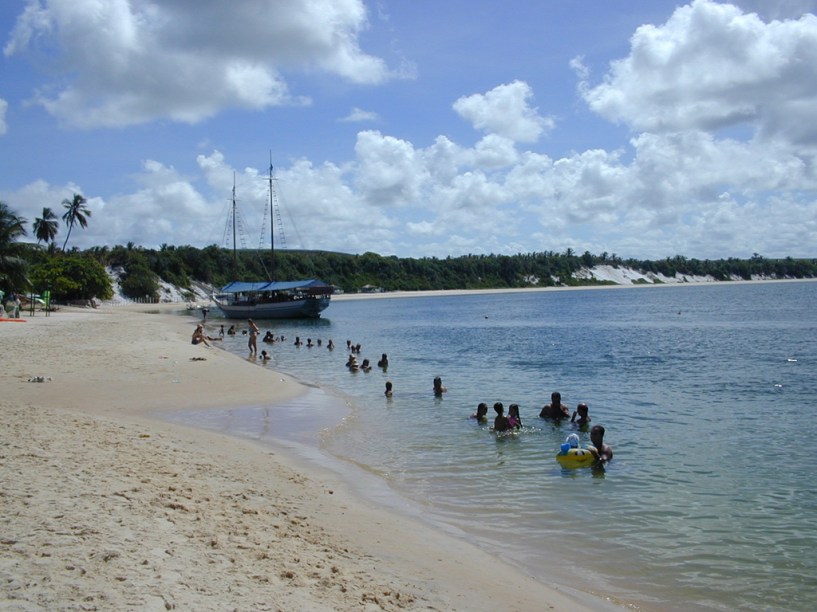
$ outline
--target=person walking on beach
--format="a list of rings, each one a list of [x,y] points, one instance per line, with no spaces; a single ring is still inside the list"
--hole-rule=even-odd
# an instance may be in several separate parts
[[[568,407],[561,403],[561,394],[558,392],[553,392],[551,396],[551,404],[545,405],[541,411],[539,417],[547,419],[551,419],[555,421],[559,421],[564,418],[569,418],[570,414]]]
[[[249,335],[248,342],[248,346],[251,355],[257,355],[257,336],[259,332],[259,329],[252,319],[248,319]]]

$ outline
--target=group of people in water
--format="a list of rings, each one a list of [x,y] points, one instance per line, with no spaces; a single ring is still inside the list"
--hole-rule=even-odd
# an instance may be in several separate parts
[[[540,418],[550,420],[557,424],[568,420],[582,431],[587,431],[591,421],[588,405],[580,402],[573,412],[563,403],[560,392],[552,392],[551,402],[543,407],[539,413]],[[518,403],[509,404],[507,416],[503,402],[495,402],[493,407],[496,414],[493,423],[492,431],[500,434],[519,430],[523,427]],[[612,448],[603,441],[605,430],[602,425],[595,425],[590,428],[591,446],[586,447],[600,463],[608,461],[613,457]],[[361,352],[361,344],[353,344],[351,340],[346,340],[346,349],[350,353],[345,365],[352,372],[362,371],[368,374],[372,369],[369,359],[363,359],[359,365],[357,357]],[[221,340],[225,334],[224,325],[221,325],[218,338],[207,336],[202,323],[197,325],[193,335],[192,343],[209,345],[208,341]],[[256,340],[260,330],[252,319],[248,319],[248,328],[241,333],[248,336],[248,346],[251,357],[257,355]],[[481,424],[488,424],[488,404],[483,402],[478,404],[476,412],[470,416]],[[439,375],[433,379],[432,388],[435,397],[440,398],[448,391]],[[262,340],[267,343],[284,342],[286,337],[274,335],[268,330]],[[389,363],[387,354],[383,353],[376,366],[387,372]],[[385,384],[385,398],[392,398],[394,393],[393,383],[389,380]],[[314,342],[308,337],[305,345],[308,348],[323,346],[323,341],[319,338]],[[260,357],[263,362],[270,360],[270,354],[262,349]],[[236,325],[231,325],[227,331],[226,335],[236,335]],[[297,347],[304,346],[300,336],[296,336],[293,345]],[[332,339],[328,339],[326,346],[330,351],[336,347]]]
[[[589,414],[589,406],[585,403],[580,403],[571,415],[569,408],[561,400],[561,393],[553,392],[551,396],[551,403],[544,406],[540,412],[538,417],[553,421],[557,424],[567,419],[582,431],[586,431],[591,421]],[[503,402],[496,402],[493,407],[496,414],[493,424],[493,431],[497,433],[507,432],[522,429],[522,423],[518,404],[511,404],[506,415]],[[590,428],[591,445],[586,447],[600,463],[608,461],[613,458],[613,450],[608,444],[604,443],[605,428],[601,425],[595,425]],[[484,402],[478,404],[476,412],[470,416],[479,423],[488,424],[488,405]],[[435,396],[439,377],[434,382]]]

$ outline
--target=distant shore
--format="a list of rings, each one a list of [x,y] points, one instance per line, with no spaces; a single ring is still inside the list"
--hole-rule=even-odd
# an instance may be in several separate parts
[[[572,286],[476,289],[430,290],[351,293],[333,294],[332,300],[376,299],[449,296],[479,295],[505,293],[537,293],[613,289],[633,289],[671,287],[689,287],[781,283],[804,282],[817,282],[817,279],[761,279],[757,280],[707,281],[698,281],[663,283],[624,283]]]
[[[46,317],[41,311],[22,324],[0,323],[5,359],[0,374],[4,392],[0,401],[3,478],[0,487],[4,508],[0,531],[0,567],[5,586],[0,602],[4,608],[38,609],[91,607],[107,609],[297,609],[592,610],[616,608],[609,600],[562,587],[541,584],[481,550],[402,515],[357,498],[337,474],[278,448],[156,420],[166,410],[269,406],[273,415],[304,390],[289,377],[260,367],[228,352],[189,343],[194,318],[169,314],[183,306],[178,303],[84,309],[64,308]]]

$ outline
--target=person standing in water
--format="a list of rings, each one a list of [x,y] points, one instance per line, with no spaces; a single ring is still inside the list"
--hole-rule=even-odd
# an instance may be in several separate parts
[[[248,319],[248,331],[249,335],[248,342],[248,346],[251,355],[257,355],[257,336],[259,332],[259,329],[252,319]]]
[[[508,418],[504,414],[504,405],[500,402],[495,402],[494,408],[496,415],[493,428],[495,432],[502,432],[510,430],[511,426]]]
[[[558,392],[553,392],[551,396],[551,404],[544,406],[539,415],[542,418],[551,419],[555,421],[559,421],[570,416],[569,410],[567,406],[561,403],[561,394]]]
[[[586,427],[592,419],[589,416],[589,406],[585,403],[579,403],[571,418],[571,422],[576,424],[579,428]],[[578,414],[578,421],[576,418]]]
[[[613,451],[611,447],[604,443],[605,428],[601,425],[596,425],[591,428],[590,435],[592,446],[588,448],[594,455],[599,462],[607,462],[613,458]]]
[[[440,397],[448,390],[442,384],[441,377],[438,376],[433,379],[433,392],[436,397]]]
[[[521,429],[522,425],[521,417],[520,417],[518,404],[512,404],[509,406],[508,419],[510,427],[517,429]]]

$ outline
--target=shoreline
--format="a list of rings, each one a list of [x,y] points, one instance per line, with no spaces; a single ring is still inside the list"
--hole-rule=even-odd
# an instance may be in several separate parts
[[[571,291],[591,291],[609,289],[633,289],[650,288],[718,286],[807,282],[817,282],[817,278],[805,279],[762,279],[754,280],[706,281],[669,282],[665,283],[619,283],[592,285],[570,286],[509,288],[432,290],[358,293],[348,293],[334,294],[331,299],[341,301],[367,299],[385,299],[396,298],[458,296],[498,294],[507,293],[541,293]]]
[[[334,471],[279,447],[176,424],[160,418],[164,411],[272,405],[271,416],[304,393],[304,387],[289,376],[257,367],[230,353],[189,344],[192,317],[143,312],[181,308],[175,304],[86,310],[63,309],[46,318],[41,312],[23,325],[0,327],[9,356],[0,374],[6,392],[0,401],[4,423],[4,470],[11,475],[1,485],[5,507],[0,543],[2,572],[8,586],[1,602],[26,609],[77,606],[221,609],[227,606],[293,609],[398,609],[525,610],[548,606],[552,609],[619,609],[609,599],[570,588],[543,585],[473,545],[388,508],[368,504]],[[44,377],[44,383],[28,383],[31,377]]]

